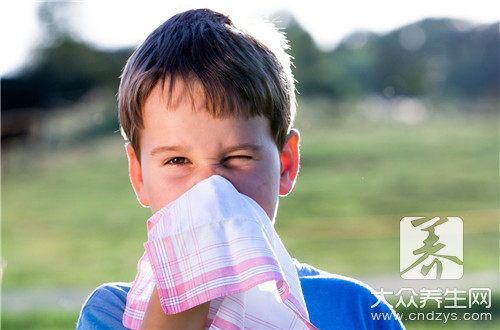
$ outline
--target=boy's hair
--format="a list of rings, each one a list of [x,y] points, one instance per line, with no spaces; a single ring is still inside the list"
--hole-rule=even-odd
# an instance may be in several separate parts
[[[147,98],[154,87],[160,82],[169,90],[169,103],[174,85],[182,81],[191,91],[195,84],[199,84],[204,92],[206,109],[216,118],[241,115],[247,118],[261,115],[269,119],[272,134],[279,150],[283,148],[286,137],[293,122],[295,111],[295,95],[294,80],[291,72],[289,55],[285,51],[287,44],[286,39],[274,27],[265,33],[267,38],[271,33],[279,38],[271,44],[265,44],[262,40],[258,40],[247,32],[236,28],[227,16],[207,9],[199,9],[188,11],[175,15],[156,29],[132,55],[124,68],[118,93],[119,115],[122,133],[131,144],[138,158],[140,157],[140,130],[144,127],[142,109]]]

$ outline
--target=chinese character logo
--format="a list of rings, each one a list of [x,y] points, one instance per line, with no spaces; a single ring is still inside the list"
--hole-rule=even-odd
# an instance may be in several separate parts
[[[436,217],[430,219],[422,217],[404,217],[400,223],[400,273],[403,279],[460,279],[463,274],[463,224],[462,219],[455,217],[440,218]]]
[[[490,308],[491,306],[491,289],[489,288],[470,288],[469,291],[469,308],[470,308],[474,305],[478,305],[483,306],[486,308]]]

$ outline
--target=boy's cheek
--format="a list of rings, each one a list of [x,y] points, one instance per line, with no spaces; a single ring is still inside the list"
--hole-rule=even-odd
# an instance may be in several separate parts
[[[147,171],[144,171],[144,184],[152,212],[155,213],[182,195],[182,194],[189,189],[184,189],[179,180],[176,180],[170,176],[165,176],[164,171],[154,170]]]
[[[271,178],[267,178],[263,180],[255,180],[255,178],[250,178],[236,185],[233,183],[235,187],[240,193],[249,197],[255,201],[266,213],[271,220],[273,218],[275,213],[278,199],[279,181],[275,180]]]

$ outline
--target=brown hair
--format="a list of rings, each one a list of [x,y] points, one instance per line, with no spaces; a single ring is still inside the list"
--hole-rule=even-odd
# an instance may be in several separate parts
[[[284,36],[273,28],[272,33],[279,36],[278,41],[270,45],[258,40],[247,32],[236,28],[227,16],[207,9],[199,9],[188,11],[175,15],[153,31],[131,56],[123,71],[118,95],[120,124],[123,136],[130,142],[137,156],[140,157],[140,131],[143,127],[142,108],[152,89],[160,82],[164,85],[168,83],[170,93],[176,81],[181,81],[188,86],[198,83],[204,89],[207,110],[215,117],[242,115],[246,117],[263,116],[269,119],[272,134],[278,148],[282,149],[295,115],[295,93],[294,82],[290,67],[290,57],[284,52],[287,46]]]

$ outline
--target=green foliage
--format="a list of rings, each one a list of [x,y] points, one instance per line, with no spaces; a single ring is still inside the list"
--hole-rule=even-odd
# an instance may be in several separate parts
[[[405,26],[383,35],[367,32],[358,32],[346,37],[336,49],[325,51],[318,48],[310,35],[292,17],[284,30],[290,40],[292,57],[294,62],[293,73],[298,82],[297,89],[303,96],[321,96],[330,98],[343,99],[370,94],[446,97],[457,95],[472,97],[484,96],[497,97],[500,84],[499,49],[499,24],[463,27],[466,22],[448,19],[428,19]],[[109,51],[100,50],[74,38],[65,25],[45,24],[50,27],[55,26],[47,31],[49,43],[35,51],[35,61],[16,77],[2,78],[3,96],[2,103],[3,109],[30,107],[47,107],[65,101],[76,101],[96,87],[105,87],[115,91],[118,85],[118,78],[132,49]],[[47,3],[42,8],[47,20],[56,20],[58,4]]]
[[[112,90],[116,94],[122,69],[131,51],[127,50],[105,51],[97,50],[87,44],[68,39],[64,39],[49,47],[38,50],[36,59],[32,65],[25,68],[22,74],[17,77],[2,78],[2,110],[27,108],[44,109],[78,101],[94,89],[103,88]]]
[[[292,19],[286,30],[292,47],[291,54],[294,58],[294,74],[299,83],[298,90],[304,95],[327,95],[334,98],[345,98],[373,93],[382,94],[389,88],[392,95],[421,96],[444,96],[459,95],[471,97],[484,96],[498,96],[500,69],[498,65],[499,51],[499,25],[477,26],[462,21],[447,19],[426,19],[400,28],[383,35],[367,32],[358,32],[346,37],[338,47],[328,52],[319,50],[313,42],[311,36]]]
[[[290,54],[293,58],[294,66],[292,70],[295,77],[298,81],[297,88],[300,92],[310,95],[324,95],[337,96],[341,85],[337,79],[336,67],[325,62],[326,60],[324,53],[317,48],[312,38],[299,24],[295,19],[291,19],[285,30],[286,34],[291,42],[291,47]]]

